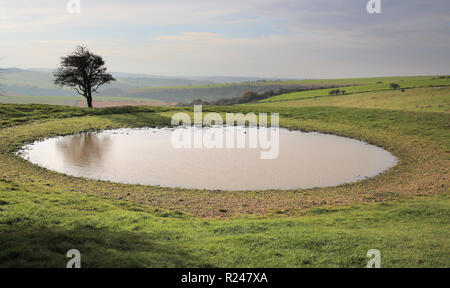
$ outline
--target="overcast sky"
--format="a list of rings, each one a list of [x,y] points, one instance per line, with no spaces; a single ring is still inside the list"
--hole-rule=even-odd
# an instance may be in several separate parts
[[[72,51],[77,44],[85,44],[94,52],[102,55],[111,71],[165,75],[189,76],[204,75],[304,78],[329,78],[370,76],[450,74],[450,0],[381,0],[382,14],[369,14],[366,9],[367,0],[147,0],[81,0],[81,13],[70,14],[65,7],[70,0],[0,0],[0,66],[26,68],[35,67],[56,67],[60,57]]]

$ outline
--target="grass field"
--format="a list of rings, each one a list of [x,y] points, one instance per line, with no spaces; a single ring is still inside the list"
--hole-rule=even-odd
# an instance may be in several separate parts
[[[339,107],[370,108],[410,111],[437,112],[450,112],[450,86],[443,87],[420,88],[414,89],[407,89],[403,92],[400,90],[393,90],[356,93],[343,96],[330,96],[326,95],[318,97],[310,97],[287,101],[282,101],[264,102],[254,106],[257,107],[277,108],[300,107],[324,107],[328,106]]]
[[[71,177],[37,167],[14,155],[20,147],[37,139],[85,131],[123,127],[168,126],[172,114],[183,109],[191,112],[192,108],[141,107],[89,109],[58,106],[0,104],[0,267],[44,266],[65,267],[67,250],[74,248],[81,250],[83,267],[366,267],[368,249],[381,250],[383,267],[450,267],[450,200],[448,175],[450,144],[449,88],[427,86],[446,86],[448,79],[431,79],[436,77],[397,79],[406,92],[392,91],[382,87],[393,80],[367,79],[345,80],[346,85],[363,83],[368,85],[347,87],[348,95],[328,96],[327,89],[310,92],[309,96],[280,95],[264,103],[227,107],[204,107],[205,111],[230,112],[279,112],[283,127],[311,131],[319,131],[361,139],[389,150],[399,159],[399,164],[381,175],[360,182],[327,188],[285,191],[218,192],[119,184]],[[366,90],[354,90],[350,95],[350,88],[358,89],[364,86]]]
[[[389,87],[391,83],[396,83],[400,85],[400,89],[404,89],[424,87],[431,87],[450,86],[450,77],[443,78],[430,76],[424,77],[391,77],[383,78],[361,79],[355,79],[354,82],[355,86],[345,87],[340,90],[346,90],[346,94],[381,91],[391,91],[393,90]],[[291,93],[281,95],[262,100],[260,102],[268,102],[285,101],[329,96],[329,91],[335,89],[322,89],[320,90],[315,90]],[[335,80],[330,80],[319,82],[317,84],[342,85],[350,85],[351,80],[345,79],[339,79]]]
[[[76,106],[80,101],[85,102],[85,99],[81,96],[29,96],[15,95],[13,96],[0,96],[0,103],[5,104],[42,104],[57,105],[72,106]],[[132,103],[134,102],[139,103],[145,102],[149,104],[161,101],[156,100],[143,98],[121,97],[95,96],[95,101],[113,102]]]

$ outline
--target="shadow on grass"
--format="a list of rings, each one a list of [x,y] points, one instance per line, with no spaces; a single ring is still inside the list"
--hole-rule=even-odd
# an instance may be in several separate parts
[[[0,104],[0,127],[4,127],[8,126],[28,123],[36,120],[49,119],[57,119],[81,116],[93,116],[110,115],[129,114],[145,112],[151,114],[172,110],[177,108],[163,107],[133,106],[98,108],[93,109],[89,108],[81,108],[65,106],[40,104]]]
[[[171,125],[171,118],[155,113],[142,112],[138,113],[126,114],[112,114],[101,116],[103,118],[111,120],[125,126],[134,127],[163,127]]]
[[[67,263],[70,259],[65,257],[69,249],[78,249],[81,254],[81,268],[96,267],[211,267],[213,266],[195,256],[190,252],[180,246],[179,235],[173,232],[164,232],[148,233],[116,231],[87,227],[81,227],[71,230],[53,229],[33,227],[0,232],[0,267],[46,267],[65,268]]]

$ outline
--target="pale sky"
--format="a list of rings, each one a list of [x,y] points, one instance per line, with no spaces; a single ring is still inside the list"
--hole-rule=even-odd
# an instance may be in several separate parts
[[[299,78],[330,78],[376,76],[450,74],[450,0],[381,0],[382,14],[369,14],[366,9],[367,0],[146,0],[81,0],[81,13],[70,14],[66,7],[69,0],[0,0],[0,67],[41,68],[56,68],[60,57],[72,51],[77,44],[85,44],[94,52],[103,56],[110,71],[178,76],[245,76]]]

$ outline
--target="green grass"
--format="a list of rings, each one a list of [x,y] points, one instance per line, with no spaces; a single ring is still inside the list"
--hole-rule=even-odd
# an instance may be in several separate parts
[[[345,86],[352,85],[365,85],[381,83],[392,83],[413,82],[420,82],[434,80],[440,80],[445,81],[446,77],[448,80],[448,76],[443,76],[440,75],[436,76],[400,76],[382,77],[360,78],[352,78],[330,79],[318,79],[300,80],[282,81],[284,83],[289,84],[289,83],[296,84],[301,84],[324,85],[341,85]],[[275,82],[277,81],[273,81],[272,84],[276,83],[280,83],[281,81]]]
[[[6,95],[8,96],[0,96],[0,103],[5,104],[31,104],[29,103],[38,104],[60,105],[69,106],[74,106],[79,101],[83,99],[76,96],[28,96],[16,95],[12,96]]]
[[[341,90],[345,90],[347,94],[352,94],[366,92],[393,90],[389,87],[390,83],[400,83],[400,89],[416,88],[423,87],[450,86],[450,78],[443,78],[427,76],[428,77],[401,77],[379,78],[373,78],[369,81],[368,79],[358,79],[343,81],[329,82],[325,81],[324,83],[318,82],[321,84],[331,84],[329,83],[344,85],[349,85],[352,81],[359,86],[342,87]],[[259,102],[267,102],[284,101],[329,96],[329,91],[335,89],[322,89],[320,90],[314,90],[291,93],[281,95],[262,100]]]
[[[52,136],[69,134],[81,131],[127,127],[168,125],[172,114],[182,109],[191,112],[193,108],[139,107],[92,109],[42,105],[0,105],[0,267],[64,267],[67,261],[66,251],[73,248],[81,250],[83,267],[366,267],[368,249],[381,250],[382,267],[450,267],[450,199],[448,176],[450,144],[448,102],[449,91],[447,87],[409,89],[405,91],[378,91],[330,97],[225,107],[204,107],[204,111],[229,112],[280,112],[282,126],[309,131],[321,131],[365,140],[390,150],[401,161],[397,166],[378,176],[360,182],[327,188],[285,191],[218,192],[120,184],[76,178],[45,170],[15,156],[13,152],[26,143]],[[359,81],[375,81],[379,79],[365,79]]]
[[[0,127],[4,127],[14,125],[27,123],[38,120],[45,120],[74,117],[96,115],[104,115],[127,114],[143,112],[154,112],[175,111],[176,108],[139,106],[137,107],[114,107],[90,109],[88,108],[79,108],[64,106],[54,106],[39,104],[26,104],[18,105],[0,104]]]
[[[163,79],[120,78],[116,84],[122,83],[132,87],[136,86],[141,88],[128,88],[124,85],[120,94],[123,98],[106,96],[102,97],[96,96],[93,100],[108,101],[152,101],[179,102],[187,103],[193,100],[198,99],[210,101],[225,98],[238,97],[250,90],[257,92],[272,90],[276,91],[280,88],[293,89],[301,87],[316,87],[351,86],[340,89],[345,90],[349,93],[358,93],[368,91],[389,90],[389,84],[395,82],[400,84],[402,88],[450,85],[450,79],[443,76],[414,76],[412,77],[390,77],[343,79],[324,79],[277,81],[259,81],[225,84],[203,84],[197,81],[187,81],[185,86],[182,80],[167,80],[167,83],[178,83],[178,86],[166,86]],[[36,87],[46,89],[55,89],[51,82],[53,76],[49,73],[22,71],[24,72],[4,74],[3,85],[21,86],[31,88]],[[8,97],[0,97],[0,103],[16,103],[20,104],[33,103],[59,105],[74,105],[82,98],[75,96],[31,96],[15,95]],[[327,96],[330,89],[323,89],[281,95],[262,101],[280,101]],[[161,83],[145,87],[145,81],[161,81]],[[40,95],[46,91],[39,91]],[[69,91],[69,87],[63,89]]]
[[[393,110],[435,112],[449,112],[450,106],[450,85],[443,87],[423,88],[411,89],[407,89],[403,92],[400,90],[393,90],[372,92],[358,93],[342,96],[327,96],[299,99],[297,100],[262,103],[257,105],[259,107],[278,108],[301,107],[322,107],[326,106],[341,107],[367,108],[386,109]]]
[[[99,200],[94,197],[62,191],[58,193],[43,191],[39,193],[24,190],[10,183],[2,182],[1,186],[0,219],[0,262],[2,267],[64,267],[67,260],[65,252],[74,248],[81,250],[83,267],[364,267],[368,260],[365,255],[369,249],[379,249],[382,254],[382,267],[448,267],[450,246],[448,241],[449,209],[449,197],[417,197],[389,203],[358,205],[347,207],[312,209],[305,211],[303,216],[295,218],[280,217],[235,219],[224,221],[195,219],[188,217],[181,217],[175,213],[157,214],[138,207],[125,207],[119,202]]]

